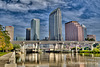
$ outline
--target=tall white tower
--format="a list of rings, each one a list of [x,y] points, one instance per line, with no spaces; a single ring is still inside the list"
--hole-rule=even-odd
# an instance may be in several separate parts
[[[32,19],[31,24],[31,40],[36,40],[34,41],[40,40],[40,20],[38,19]]]

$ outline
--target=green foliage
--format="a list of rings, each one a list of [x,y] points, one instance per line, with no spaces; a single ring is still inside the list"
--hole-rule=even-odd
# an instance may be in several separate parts
[[[0,52],[0,56],[2,56],[8,53],[9,52]]]
[[[90,39],[88,38],[84,39],[87,41],[95,41],[95,39],[91,38]]]
[[[95,48],[94,48],[92,52],[95,53],[100,53],[99,49]]]
[[[0,31],[3,31],[4,28],[1,24],[0,27]]]
[[[93,51],[89,50],[80,50],[79,53],[100,53],[100,50],[98,48],[94,48]],[[99,48],[100,48],[100,47],[99,46]]]
[[[100,43],[96,48],[100,50]]]
[[[20,47],[21,46],[17,44],[13,44],[14,51],[15,49],[19,49]]]
[[[80,53],[93,53],[89,50],[82,50],[80,51],[78,52]]]
[[[92,46],[95,47],[96,47],[100,44],[96,43]]]
[[[70,49],[75,50],[76,48],[76,47],[74,47]],[[78,47],[77,48],[77,49],[81,49],[82,48]]]
[[[80,53],[81,56],[85,55],[83,56],[89,56],[89,57],[93,55],[95,56],[93,57],[100,57],[100,54],[98,53]]]
[[[90,48],[89,47],[85,47],[84,50],[90,50]]]

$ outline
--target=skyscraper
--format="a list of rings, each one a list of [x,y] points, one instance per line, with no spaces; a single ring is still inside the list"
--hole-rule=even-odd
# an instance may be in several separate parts
[[[8,31],[10,39],[10,41],[13,41],[14,35],[14,27],[12,26],[7,26],[6,25],[5,30]]]
[[[81,25],[83,30],[84,40],[87,38],[87,30],[86,26],[82,24],[83,25]]]
[[[31,24],[31,40],[37,40],[35,41],[40,40],[40,20],[38,19],[32,19]]]
[[[62,21],[61,12],[59,8],[56,9],[52,12],[51,13],[49,16],[49,40],[54,40],[59,41],[63,40],[62,33]]]
[[[71,21],[67,23],[65,23],[65,40],[68,41],[83,41],[84,40],[83,31],[81,25],[76,21]]]
[[[31,37],[30,39],[31,35],[31,30],[32,29],[28,28],[26,30],[26,40],[31,40]]]

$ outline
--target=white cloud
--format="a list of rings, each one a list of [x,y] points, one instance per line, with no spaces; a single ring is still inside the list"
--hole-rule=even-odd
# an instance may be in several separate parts
[[[30,27],[30,23],[31,19],[35,18],[39,18],[41,22],[41,34],[43,34],[42,37],[48,36],[48,29],[49,19],[48,21],[49,17],[49,13],[52,9],[53,10],[58,7],[61,7],[62,14],[63,15],[62,17],[63,21],[66,21],[64,22],[62,23],[66,23],[65,22],[69,21],[79,21],[79,23],[81,23],[86,24],[86,25],[88,29],[88,33],[91,34],[95,34],[99,36],[100,36],[98,33],[94,33],[97,31],[98,32],[100,28],[99,26],[100,16],[96,16],[100,14],[100,0],[95,0],[97,1],[93,0],[67,0],[65,0],[69,2],[65,2],[64,0],[20,0],[21,2],[22,3],[17,3],[18,0],[11,0],[14,2],[7,3],[4,1],[0,1],[0,9],[2,9],[6,10],[6,12],[8,13],[4,13],[0,11],[0,23],[3,25],[14,25],[19,26],[18,28],[16,27],[16,35],[20,35],[23,31],[24,34],[25,32],[25,28]],[[46,8],[50,9],[50,11],[45,13],[29,13],[26,11],[31,10],[36,10],[41,9],[46,10]],[[82,18],[80,18],[80,16],[85,14],[86,12],[90,14],[88,15],[92,16],[90,15],[91,11],[93,11],[95,15],[91,17],[86,19]],[[20,13],[21,12],[22,12],[26,15],[22,15],[16,16],[12,14],[9,14],[7,11],[7,10],[11,11],[16,12],[16,11]],[[65,34],[64,31],[64,24],[63,24],[62,29],[63,27],[63,35]],[[90,13],[87,11],[84,10],[88,9],[90,12]],[[17,31],[21,31],[22,29],[22,32],[21,33],[17,32]],[[75,8],[79,7],[79,9],[75,9]],[[66,10],[68,9],[72,9],[74,10]],[[94,24],[94,28],[93,26]],[[25,34],[24,35],[25,37]]]
[[[6,9],[6,10],[10,10],[10,11],[28,11],[28,10],[37,10],[37,9],[44,9],[47,8],[48,6],[53,7],[59,5],[59,4],[64,4],[65,2],[61,0],[48,0],[48,1],[47,0],[20,0],[21,3],[17,3],[17,0],[16,1],[15,0],[12,0],[13,2],[12,3],[6,3],[5,1],[0,1],[0,9]],[[31,4],[30,3],[31,3]],[[30,5],[29,5],[30,4]]]
[[[6,2],[0,1],[0,9],[6,9]]]
[[[69,11],[65,10],[67,11],[62,11],[63,19],[65,21],[69,21],[71,20],[76,21],[74,20],[79,21],[80,20],[79,15],[80,17],[83,13],[85,9],[86,8],[83,8],[77,11]]]
[[[29,9],[26,5],[20,4],[15,4],[11,3],[13,4],[7,4],[7,9],[11,11],[25,11]]]

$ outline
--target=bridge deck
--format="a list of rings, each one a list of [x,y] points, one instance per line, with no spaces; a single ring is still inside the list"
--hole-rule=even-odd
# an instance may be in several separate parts
[[[12,44],[22,44],[24,42],[26,44],[35,44],[41,42],[41,44],[51,44],[62,43],[66,44],[71,43],[76,43],[85,44],[83,43],[87,44],[98,43],[100,43],[99,41],[11,41]]]

